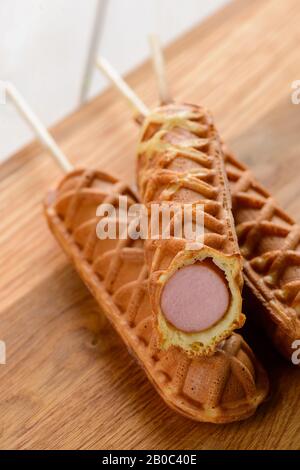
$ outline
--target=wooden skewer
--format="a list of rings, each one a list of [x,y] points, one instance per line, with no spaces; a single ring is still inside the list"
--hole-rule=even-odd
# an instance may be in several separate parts
[[[161,104],[167,104],[173,101],[171,96],[167,82],[165,70],[165,65],[164,58],[160,42],[158,36],[154,34],[149,35],[149,40],[153,64],[158,84],[159,96]]]
[[[33,130],[40,141],[49,151],[64,172],[68,173],[74,169],[73,165],[71,164],[66,156],[58,146],[57,144],[45,127],[26,102],[23,97],[14,85],[9,82],[5,82],[5,90],[8,96],[13,103],[20,114],[26,121]]]
[[[148,115],[149,111],[146,106],[117,72],[105,58],[101,57],[96,62],[97,66],[104,74],[115,86],[127,100],[133,108],[135,112],[144,117]]]

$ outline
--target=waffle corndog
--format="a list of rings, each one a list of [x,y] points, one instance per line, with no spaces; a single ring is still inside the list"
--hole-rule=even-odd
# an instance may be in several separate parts
[[[290,216],[280,208],[276,202],[264,187],[257,182],[249,169],[237,160],[232,154],[225,149],[226,169],[230,185],[233,203],[233,211],[240,248],[244,259],[244,277],[247,284],[264,307],[263,324],[267,332],[276,346],[287,359],[291,360],[294,340],[300,340],[300,228]]]
[[[137,167],[138,185],[142,201],[150,207],[152,203],[185,204],[202,204],[204,208],[204,244],[194,249],[189,249],[189,239],[172,237],[164,240],[160,231],[160,240],[147,240],[145,247],[145,251],[150,273],[149,281],[151,302],[161,346],[166,349],[171,345],[178,346],[189,354],[197,355],[211,355],[221,340],[229,336],[233,330],[242,326],[245,320],[241,310],[242,265],[231,210],[231,200],[224,165],[224,157],[218,134],[214,126],[211,116],[202,107],[191,105],[167,104],[156,109],[144,118],[138,150]]]
[[[130,204],[136,202],[135,196],[131,189],[114,178],[98,171],[89,171],[77,170],[65,176],[56,190],[49,193],[45,205],[45,212],[50,228],[64,250],[68,254],[81,277],[123,340],[145,371],[149,379],[168,406],[187,417],[200,421],[223,423],[244,419],[253,414],[258,406],[265,398],[268,392],[268,380],[266,374],[249,347],[241,337],[235,334],[218,345],[217,352],[211,357],[190,358],[180,349],[172,347],[165,351],[158,347],[156,330],[153,326],[153,320],[148,291],[148,268],[144,262],[143,240],[121,239],[113,239],[100,240],[96,235],[96,226],[100,219],[95,216],[98,204],[111,203],[118,209],[118,194],[126,195]]]

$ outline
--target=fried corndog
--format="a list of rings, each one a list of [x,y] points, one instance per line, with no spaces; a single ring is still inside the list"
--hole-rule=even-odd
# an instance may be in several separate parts
[[[204,108],[194,105],[180,105],[172,103],[159,107],[146,116],[142,125],[137,160],[137,173],[138,185],[142,201],[151,208],[156,203],[178,204],[183,207],[188,203],[194,206],[201,203],[204,213],[204,235],[203,244],[190,248],[190,241],[183,235],[181,239],[173,236],[165,240],[160,226],[159,240],[149,240],[144,247],[150,273],[149,280],[150,296],[156,324],[162,347],[167,348],[171,345],[178,346],[190,354],[210,355],[220,341],[230,335],[233,330],[242,326],[244,319],[241,310],[242,265],[231,212],[231,201],[224,166],[224,157],[219,137],[211,117]]]
[[[194,105],[165,104],[150,112],[107,61],[102,58],[96,63],[102,72],[111,80],[138,112],[138,121],[141,125],[137,156],[137,180],[142,202],[148,206],[150,227],[155,206],[170,206],[170,215],[168,231],[160,220],[156,224],[156,237],[149,233],[149,238],[145,246],[145,256],[149,269],[149,291],[155,323],[161,347],[166,349],[171,346],[177,346],[190,355],[211,355],[221,340],[243,325],[245,318],[242,312],[242,264],[231,211],[231,200],[224,165],[224,156],[219,136],[211,116],[204,108]],[[201,241],[185,234],[185,219],[181,219],[181,236],[175,233],[176,217],[173,211],[174,204],[182,207],[190,205],[193,223],[197,222],[197,215],[202,210],[204,235]]]
[[[199,421],[223,423],[244,419],[253,414],[258,406],[265,398],[268,392],[268,380],[266,374],[249,347],[241,337],[235,334],[218,345],[215,354],[207,358],[199,357],[191,358],[181,349],[174,347],[164,350],[160,348],[151,308],[148,290],[148,267],[144,260],[143,240],[121,239],[99,239],[96,234],[100,217],[95,216],[99,204],[113,204],[118,212],[118,195],[126,196],[130,205],[137,201],[133,192],[128,186],[101,172],[77,170],[65,176],[55,190],[49,193],[45,203],[45,212],[50,229],[76,268],[81,277],[122,339],[141,365],[149,379],[168,406],[187,417]]]
[[[300,339],[300,227],[286,212],[282,210],[274,199],[264,187],[255,180],[254,176],[248,168],[236,159],[233,154],[224,149],[227,175],[229,180],[233,204],[233,211],[240,248],[244,259],[244,279],[254,294],[264,307],[262,323],[266,331],[278,349],[287,359],[291,360],[294,342]]]

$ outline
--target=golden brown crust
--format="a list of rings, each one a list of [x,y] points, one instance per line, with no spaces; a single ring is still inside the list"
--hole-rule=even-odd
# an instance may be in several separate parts
[[[244,258],[244,277],[247,284],[264,307],[262,323],[275,345],[286,358],[291,361],[294,341],[300,339],[300,227],[287,213],[282,210],[264,187],[257,182],[249,169],[238,161],[231,153],[225,150],[225,162],[232,195],[233,211],[241,252]]]
[[[193,105],[170,104],[158,108],[145,118],[141,131],[141,137],[138,149],[138,183],[142,201],[149,205],[149,216],[151,217],[151,203],[180,204],[202,204],[204,208],[204,237],[203,244],[193,251],[188,249],[189,241],[185,238],[179,239],[174,237],[173,229],[174,219],[170,225],[171,238],[163,241],[160,226],[160,240],[148,240],[145,246],[146,259],[150,270],[149,282],[154,316],[159,333],[162,347],[168,347],[173,343],[192,355],[209,355],[213,353],[219,341],[229,336],[233,330],[242,326],[245,319],[241,312],[242,265],[231,210],[231,200],[224,165],[224,157],[218,134],[214,126],[211,116],[203,108]],[[209,256],[224,273],[224,281],[228,283],[231,296],[230,306],[222,320],[208,330],[191,334],[180,331],[172,326],[165,318],[160,307],[160,297],[165,283],[174,271],[189,263]]]
[[[143,243],[139,240],[99,240],[96,236],[96,225],[99,220],[95,216],[98,204],[109,201],[117,204],[117,197],[119,193],[128,195],[134,204],[135,198],[130,188],[107,175],[96,171],[77,171],[64,178],[56,191],[51,192],[45,203],[45,213],[51,230],[73,263],[79,274],[127,346],[132,351],[151,382],[167,404],[176,411],[194,420],[218,423],[224,423],[244,419],[252,415],[268,393],[268,380],[265,372],[243,339],[235,334],[220,344],[216,353],[208,358],[190,358],[180,350],[173,347],[164,352],[158,348],[151,310],[147,285],[148,270],[144,262]]]

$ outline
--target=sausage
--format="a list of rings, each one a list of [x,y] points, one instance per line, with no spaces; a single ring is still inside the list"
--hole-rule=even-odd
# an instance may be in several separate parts
[[[145,254],[149,269],[149,285],[151,302],[160,339],[161,347],[168,348],[171,344],[181,348],[191,355],[210,355],[215,351],[217,344],[243,325],[245,318],[241,312],[242,306],[242,264],[231,211],[231,199],[224,166],[224,156],[219,136],[209,113],[201,107],[193,105],[180,105],[172,103],[158,108],[146,116],[142,125],[137,158],[137,179],[141,199],[149,208],[149,219],[153,216],[153,209],[157,203],[168,205],[171,209],[175,203],[183,208],[187,203],[192,206],[194,219],[197,205],[202,209],[204,228],[203,243],[193,244],[197,240],[186,236],[183,229],[181,238],[172,232],[173,217],[170,222],[169,232],[171,235],[168,239],[161,223],[157,240],[150,234],[145,246]]]

